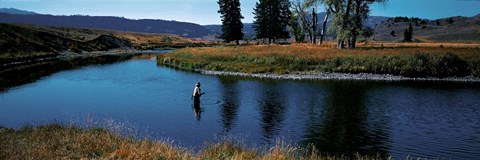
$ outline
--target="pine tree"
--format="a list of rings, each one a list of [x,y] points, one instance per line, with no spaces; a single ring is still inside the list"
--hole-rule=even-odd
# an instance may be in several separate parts
[[[244,33],[243,35],[242,29],[243,31],[243,24],[241,21],[244,17],[241,15],[240,2],[239,0],[219,0],[218,3],[220,8],[218,12],[219,13],[221,14],[222,24],[222,38],[228,43],[232,41],[236,41],[236,44],[239,45],[239,40],[243,39]]]
[[[291,4],[289,0],[279,0],[279,7],[278,24],[276,31],[275,35],[277,38],[286,39],[290,38],[290,34],[289,34],[287,26],[288,26],[290,20],[292,15],[290,10]]]
[[[267,3],[268,0],[260,0],[260,1],[256,3],[256,7],[254,9],[255,20],[253,24],[253,27],[256,31],[256,38],[259,39],[263,39],[268,38],[269,32],[268,27],[269,29],[269,25],[267,21],[268,20],[267,15],[268,17],[267,12],[268,8]]]
[[[404,34],[404,41],[407,42],[412,42],[413,38],[413,28],[412,23],[409,23],[409,27],[405,29]]]
[[[409,42],[412,40],[408,37],[410,36],[409,30],[406,28],[404,32],[404,42]]]
[[[268,39],[270,43],[279,39],[289,38],[290,36],[287,30],[287,26],[291,18],[291,13],[289,9],[290,8],[290,4],[289,0],[261,0],[256,3],[256,7],[254,9],[255,20],[253,26],[257,33],[257,39]]]
[[[409,37],[409,41],[410,43],[413,39],[413,28],[412,23],[409,23],[408,31],[409,35],[409,36],[408,39]]]
[[[448,21],[449,24],[453,24],[454,22],[453,18],[449,18]]]

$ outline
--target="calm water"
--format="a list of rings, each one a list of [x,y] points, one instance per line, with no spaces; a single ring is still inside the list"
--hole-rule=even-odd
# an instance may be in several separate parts
[[[349,154],[353,153],[391,155],[402,160],[407,156],[433,158],[474,159],[480,157],[480,90],[479,84],[461,84],[447,83],[344,81],[306,81],[249,79],[234,77],[211,76],[181,71],[156,65],[154,60],[130,60],[102,65],[94,65],[45,74],[12,88],[4,89],[0,93],[0,125],[16,128],[29,124],[33,125],[56,122],[65,123],[86,122],[89,116],[97,123],[108,123],[112,121],[118,125],[123,124],[135,129],[131,134],[159,139],[169,138],[175,144],[187,147],[201,146],[205,142],[214,142],[225,137],[234,137],[246,145],[261,146],[274,144],[276,140],[280,139],[301,145],[314,144],[320,151],[332,154]],[[202,82],[202,90],[207,93],[202,97],[200,112],[196,112],[192,107],[191,93],[197,80]]]

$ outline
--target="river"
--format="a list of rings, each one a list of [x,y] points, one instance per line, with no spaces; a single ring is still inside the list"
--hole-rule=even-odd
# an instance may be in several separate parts
[[[430,158],[474,159],[480,156],[480,86],[475,83],[429,82],[397,82],[330,80],[277,80],[205,75],[159,66],[151,59],[132,59],[79,67],[60,67],[57,63],[46,66],[54,72],[44,73],[45,67],[39,71],[32,69],[17,72],[21,75],[12,74],[2,75],[3,88],[0,92],[0,126],[19,128],[26,125],[36,125],[50,123],[57,123],[100,126],[117,129],[124,134],[161,140],[166,140],[183,147],[196,148],[207,142],[215,142],[228,138],[249,146],[265,146],[273,145],[279,140],[294,144],[303,145],[313,144],[321,152],[331,154],[343,154],[350,155],[356,152],[369,155],[379,154],[386,157],[391,155],[395,158],[404,159],[408,156]],[[201,110],[195,110],[192,106],[191,95],[196,82],[202,82],[201,88],[206,94],[201,98]]]

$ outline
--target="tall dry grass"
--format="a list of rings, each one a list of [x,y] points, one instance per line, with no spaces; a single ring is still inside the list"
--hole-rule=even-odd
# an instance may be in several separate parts
[[[193,156],[184,149],[178,148],[168,143],[156,141],[144,140],[137,140],[133,138],[123,137],[101,128],[84,129],[73,127],[67,127],[55,124],[36,127],[25,127],[18,130],[7,129],[5,128],[0,129],[0,159],[80,159],[84,158],[93,159],[180,159],[188,159]]]
[[[262,149],[243,147],[240,145],[228,140],[218,143],[208,144],[200,151],[196,153],[183,148],[177,147],[168,142],[160,141],[155,141],[146,139],[140,140],[130,137],[124,137],[106,129],[96,128],[81,128],[56,124],[51,124],[33,127],[29,126],[17,130],[0,127],[0,159],[183,159],[187,160],[208,159],[226,159],[239,160],[248,159],[277,160],[312,159],[319,160],[323,159],[330,160],[355,158],[360,159],[381,159],[380,155],[370,156],[364,156],[357,154],[353,157],[341,156],[326,156],[318,153],[314,148],[294,146],[279,140],[275,146]]]

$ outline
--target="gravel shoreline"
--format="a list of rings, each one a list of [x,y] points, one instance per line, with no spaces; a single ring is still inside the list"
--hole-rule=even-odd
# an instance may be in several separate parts
[[[407,77],[384,74],[359,73],[358,74],[346,73],[329,73],[325,72],[319,73],[312,73],[290,74],[281,74],[265,73],[253,74],[237,72],[214,71],[206,70],[196,70],[196,71],[207,75],[228,76],[232,76],[249,77],[267,79],[280,79],[303,80],[362,80],[385,81],[435,81],[458,82],[476,82],[476,83],[480,82],[480,78],[472,77],[455,77],[437,78],[433,77],[421,78],[411,78]]]

